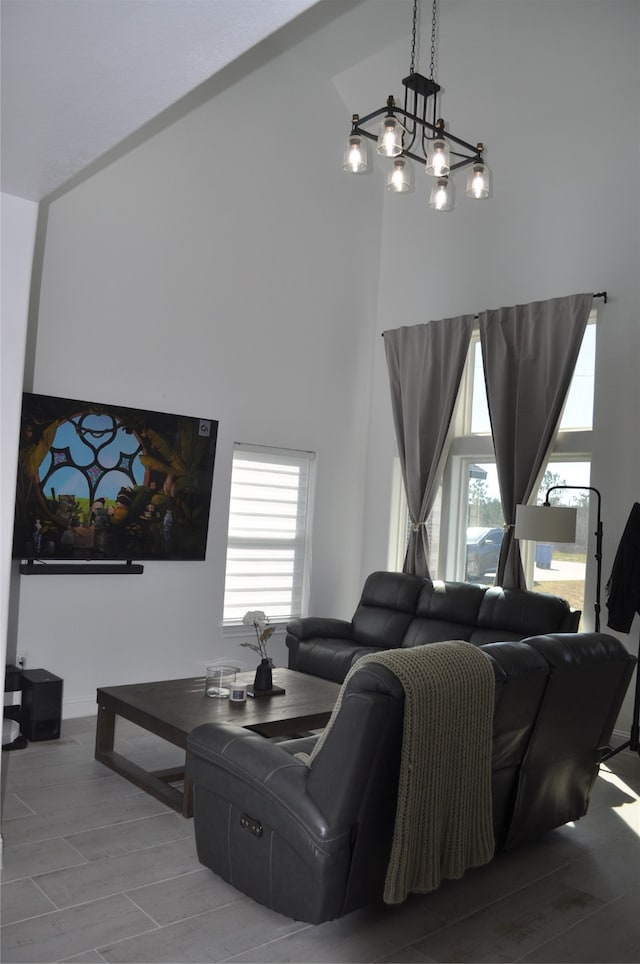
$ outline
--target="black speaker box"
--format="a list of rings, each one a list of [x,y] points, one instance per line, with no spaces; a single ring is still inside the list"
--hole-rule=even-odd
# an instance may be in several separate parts
[[[63,680],[45,669],[23,670],[21,679],[22,699],[22,733],[32,742],[48,740],[59,738],[61,725]]]

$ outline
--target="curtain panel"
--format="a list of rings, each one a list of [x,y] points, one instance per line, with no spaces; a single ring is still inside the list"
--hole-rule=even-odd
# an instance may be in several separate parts
[[[403,571],[429,578],[427,520],[435,499],[445,457],[451,422],[467,355],[474,321],[473,314],[392,330],[383,333],[390,384],[393,418],[410,519],[410,531]]]
[[[517,503],[526,504],[532,495],[555,437],[592,305],[593,294],[578,294],[530,304],[482,312],[478,316],[488,403],[505,529],[495,582],[506,588],[526,588],[518,543],[514,537],[515,512]]]

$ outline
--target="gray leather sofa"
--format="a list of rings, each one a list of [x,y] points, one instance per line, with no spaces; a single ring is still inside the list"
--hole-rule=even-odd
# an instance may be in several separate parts
[[[289,651],[288,668],[342,683],[354,661],[362,654],[379,650],[457,639],[471,642],[477,645],[497,641],[512,641],[539,634],[577,632],[581,613],[571,609],[565,600],[551,594],[487,587],[466,583],[436,581],[396,572],[376,572],[367,577],[360,600],[351,622],[329,618],[308,617],[292,620],[287,627],[286,644]]]
[[[394,824],[405,694],[397,678],[380,664],[366,663],[356,670],[347,685],[339,713],[310,767],[293,754],[312,749],[313,738],[274,743],[234,724],[210,723],[197,726],[188,737],[187,767],[194,786],[194,825],[199,861],[249,897],[292,918],[317,924],[382,899]],[[493,821],[496,850],[514,847],[586,813],[592,788],[636,661],[616,638],[603,634],[556,634],[481,645],[495,673],[492,766]]]

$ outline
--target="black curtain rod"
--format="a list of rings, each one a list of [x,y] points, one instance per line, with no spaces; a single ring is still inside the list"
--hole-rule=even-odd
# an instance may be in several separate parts
[[[593,298],[603,298],[605,305],[607,302],[607,290],[599,292],[593,294]],[[473,319],[478,320],[479,318],[479,314],[475,314]]]
[[[593,298],[602,298],[606,305],[608,301],[607,291],[605,289],[604,291],[595,293],[593,294]],[[474,317],[475,321],[479,319],[479,314],[475,314]],[[385,332],[381,333],[382,337],[384,337]]]

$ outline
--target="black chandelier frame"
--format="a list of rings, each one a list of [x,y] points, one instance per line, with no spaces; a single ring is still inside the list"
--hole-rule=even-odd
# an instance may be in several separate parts
[[[460,159],[450,163],[449,172],[468,166],[474,163],[484,164],[483,154],[484,146],[481,142],[474,146],[445,129],[443,119],[437,117],[438,92],[442,89],[436,82],[416,72],[413,72],[402,81],[405,88],[404,107],[397,105],[392,94],[388,96],[387,105],[361,117],[357,114],[353,114],[351,136],[358,135],[377,142],[378,135],[366,129],[365,125],[384,115],[392,117],[398,115],[408,121],[407,125],[401,122],[406,135],[410,138],[407,147],[403,144],[403,148],[398,157],[407,157],[421,163],[426,163],[426,142],[442,139],[452,143],[468,152],[463,154],[450,147],[450,155]],[[423,151],[421,155],[412,150],[421,128],[420,141]],[[433,97],[433,118],[430,122],[427,118],[429,97]],[[411,90],[413,94],[413,110],[409,109]]]

